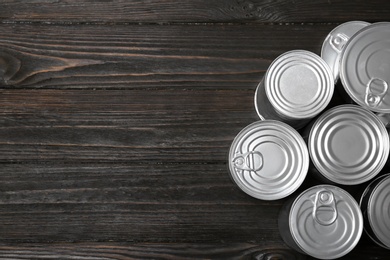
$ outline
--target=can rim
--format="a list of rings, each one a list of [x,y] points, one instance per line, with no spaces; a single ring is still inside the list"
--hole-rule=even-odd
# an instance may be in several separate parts
[[[269,101],[276,111],[285,116],[294,119],[304,119],[313,118],[326,108],[332,98],[334,91],[334,81],[332,72],[329,66],[320,56],[313,52],[301,49],[286,51],[272,61],[265,74],[265,80],[264,82],[266,95]],[[273,71],[272,67],[278,68],[279,63],[281,63],[281,59],[287,58],[298,57],[305,57],[304,61],[312,63],[311,65],[315,64],[316,68],[310,68],[317,73],[324,85],[330,86],[327,88],[320,88],[321,93],[316,95],[315,102],[311,103],[299,108],[293,109],[289,108],[285,102],[280,98],[280,94],[277,90],[272,88],[275,84],[270,83],[276,76]],[[285,107],[279,104],[284,102]],[[319,68],[322,72],[318,72]]]
[[[340,68],[339,63],[341,55],[341,52],[337,53],[337,51],[333,48],[332,47],[331,43],[329,43],[332,36],[337,32],[342,31],[342,29],[347,27],[350,26],[359,26],[357,25],[364,26],[361,28],[357,30],[359,31],[366,26],[370,25],[371,23],[364,21],[359,20],[355,20],[353,21],[349,21],[342,23],[337,26],[330,32],[328,34],[324,40],[322,44],[320,55],[327,63],[327,59],[324,58],[328,52],[328,50],[333,50],[333,53],[335,57],[332,57],[336,60],[332,60],[334,64],[328,64],[330,68],[333,76],[336,83],[340,77]],[[335,71],[333,66],[337,65],[337,71]],[[352,34],[350,37],[353,36]],[[346,40],[349,41],[350,39]],[[342,35],[345,36],[347,35]],[[343,48],[346,46],[342,47]]]
[[[310,157],[315,167],[319,172],[322,175],[326,178],[335,183],[345,185],[355,185],[363,183],[372,179],[378,175],[385,165],[389,156],[390,141],[388,133],[386,128],[384,124],[373,112],[366,109],[357,105],[349,104],[342,104],[334,107],[328,110],[319,117],[313,124],[311,128],[309,133],[308,144],[308,148]],[[384,142],[379,142],[382,146],[379,152],[378,156],[381,156],[380,159],[375,168],[371,169],[370,173],[365,176],[361,178],[352,179],[344,178],[339,178],[334,174],[334,171],[330,172],[326,168],[323,163],[319,163],[319,154],[321,154],[320,149],[323,145],[319,145],[318,132],[318,125],[325,123],[329,124],[332,121],[327,119],[331,114],[336,112],[342,109],[352,111],[357,110],[365,114],[370,117],[369,120],[377,129],[377,131],[383,136],[378,136],[381,140],[385,139]]]
[[[230,147],[229,152],[229,172],[235,184],[243,191],[247,194],[255,198],[263,200],[276,200],[284,198],[290,195],[298,189],[303,182],[306,177],[309,167],[309,155],[306,144],[300,134],[294,128],[287,124],[283,122],[275,120],[261,120],[252,123],[243,128],[236,136],[233,141]],[[290,183],[289,189],[285,189],[280,191],[269,194],[259,193],[247,187],[236,175],[232,165],[231,160],[234,156],[234,149],[237,145],[239,143],[240,139],[247,131],[261,124],[270,124],[276,126],[278,130],[283,130],[287,132],[294,140],[299,149],[299,151],[302,155],[299,170],[299,174],[294,183]]]
[[[254,99],[254,103],[255,109],[257,114],[261,120],[265,120],[267,119],[263,117],[260,112],[260,108],[258,106],[257,98],[259,94],[259,89],[263,83],[264,81],[264,76],[258,84],[255,91]]]
[[[346,54],[349,50],[349,46],[352,46],[352,43],[365,32],[372,29],[373,28],[385,26],[390,26],[390,22],[377,22],[368,25],[360,30],[350,38],[344,47],[341,53],[339,62],[340,64],[340,68],[339,77],[343,86],[344,89],[352,100],[361,106],[369,110],[380,113],[390,113],[390,108],[386,109],[375,107],[371,107],[369,106],[350,89],[352,89],[351,84],[348,84],[346,77],[346,73],[345,69],[348,67],[346,63]]]
[[[355,248],[359,241],[363,232],[363,216],[358,203],[348,192],[341,188],[337,186],[326,184],[321,184],[319,185],[313,186],[307,189],[297,196],[294,200],[291,207],[288,218],[289,220],[289,231],[296,245],[305,253],[313,257],[324,259],[333,259],[341,257],[347,254]],[[359,222],[357,234],[356,238],[350,246],[344,251],[338,254],[334,255],[325,256],[321,255],[315,255],[310,252],[302,246],[299,242],[295,233],[291,231],[291,226],[293,226],[292,219],[293,208],[296,206],[300,198],[301,198],[308,192],[315,189],[319,189],[321,188],[329,188],[337,190],[341,192],[349,198],[355,209],[357,209],[358,216],[357,217]]]
[[[375,188],[377,188],[372,191],[368,200],[368,203],[367,208],[371,208],[372,204],[372,200],[375,195],[376,195],[375,192],[380,185],[386,181],[390,180],[390,173],[378,177],[381,178],[382,178],[375,187]],[[379,245],[388,249],[390,249],[390,246],[386,244],[385,244],[379,239],[377,229],[373,229],[372,227],[372,230],[374,234],[377,238],[373,238],[366,232],[368,235],[373,241]],[[371,223],[373,222],[372,220],[374,216],[371,210],[368,210],[367,212],[367,216],[369,223],[370,226],[372,226]],[[374,179],[373,182],[375,181]]]

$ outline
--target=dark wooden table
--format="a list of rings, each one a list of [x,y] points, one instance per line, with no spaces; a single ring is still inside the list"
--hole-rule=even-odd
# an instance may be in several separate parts
[[[290,250],[283,242],[277,228],[278,211],[285,200],[267,202],[254,199],[244,193],[230,180],[227,165],[227,153],[233,138],[242,128],[258,119],[253,103],[254,91],[272,60],[286,50],[305,49],[319,54],[324,37],[339,24],[351,20],[390,21],[390,1],[359,1],[245,0],[149,1],[5,0],[0,3],[0,259],[138,259],[148,258],[189,259],[312,259]],[[380,248],[363,236],[358,246],[343,259],[390,259],[390,252]],[[309,177],[301,188],[314,184]]]

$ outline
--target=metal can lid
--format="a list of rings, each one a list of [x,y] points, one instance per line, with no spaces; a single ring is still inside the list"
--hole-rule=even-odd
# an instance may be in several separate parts
[[[265,91],[264,82],[264,78],[263,78],[258,85],[256,89],[254,97],[254,101],[255,109],[258,115],[261,120],[275,120],[284,122],[291,126],[296,130],[300,129],[306,125],[312,119],[293,119],[286,117],[284,117],[278,113],[277,112],[272,106],[266,96]]]
[[[276,58],[271,64],[266,73],[264,82],[267,97],[274,108],[281,114],[289,117],[293,119],[304,119],[311,118],[319,114],[328,104],[333,96],[334,88],[334,82],[331,70],[324,60],[314,53],[303,50],[294,50],[285,53]]]
[[[340,77],[342,83],[346,91],[353,100],[358,104],[366,108],[375,112],[386,113],[390,113],[390,91],[388,91],[390,80],[390,24],[389,22],[382,22],[369,25],[362,29],[357,33],[348,41],[341,54]]]
[[[376,176],[384,166],[389,155],[389,135],[384,125],[374,113],[356,105],[341,105],[325,111],[314,123],[310,132],[308,143],[309,153],[313,163],[316,168],[323,176],[332,181],[339,184],[350,185],[360,184],[369,180]]]
[[[386,247],[390,248],[390,213],[389,209],[390,201],[390,173],[384,179],[379,182],[371,194],[368,203],[368,208],[367,210],[369,223],[375,235]]]
[[[309,157],[307,147],[303,139],[297,131],[288,125],[282,122],[274,120],[264,120],[255,122],[242,129],[232,142],[229,153],[229,169],[233,180],[244,192],[253,197],[264,200],[274,200],[283,198],[291,194],[301,185],[305,178],[309,167]]]
[[[350,21],[341,24],[336,27],[328,34],[323,43],[321,51],[321,56],[331,69],[335,81],[337,81],[339,77],[339,64],[340,60],[341,52],[348,41],[351,37],[361,29],[371,24],[364,21]]]
[[[358,204],[350,194],[341,188],[331,185],[320,185],[309,188],[299,195],[294,201],[289,216],[289,227],[293,238],[297,245],[307,254],[314,257],[324,259],[331,259],[340,257],[351,251],[357,244],[361,236],[363,228],[363,219],[361,211]]]

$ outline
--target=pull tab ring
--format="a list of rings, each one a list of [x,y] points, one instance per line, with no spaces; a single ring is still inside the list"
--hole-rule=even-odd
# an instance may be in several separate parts
[[[232,161],[235,168],[240,170],[253,171],[255,172],[260,170],[263,166],[263,156],[260,152],[256,151],[249,151],[249,152],[242,154],[238,154]]]
[[[331,46],[336,52],[340,53],[349,39],[350,38],[346,35],[342,33],[339,33],[334,36],[332,35],[329,40],[329,42]]]
[[[378,78],[371,78],[369,82],[367,84],[365,96],[365,102],[369,107],[374,108],[378,106],[382,101],[388,91],[388,84],[385,80]]]
[[[333,193],[331,191],[327,190],[323,190],[316,193],[316,195],[312,215],[315,221],[319,224],[324,226],[328,226],[334,223],[337,219],[338,215],[335,198]]]

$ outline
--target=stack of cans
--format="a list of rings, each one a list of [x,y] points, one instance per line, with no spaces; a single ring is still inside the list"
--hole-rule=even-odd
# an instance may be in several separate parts
[[[390,250],[390,174],[386,174],[383,170],[388,162],[390,143],[388,126],[390,121],[390,93],[388,86],[390,79],[390,23],[384,22],[372,24],[360,21],[352,21],[340,25],[331,31],[324,41],[320,55],[304,50],[293,50],[282,54],[273,61],[256,89],[254,101],[256,111],[260,119],[246,127],[235,137],[230,148],[228,163],[231,177],[241,190],[253,197],[264,200],[275,200],[285,198],[293,194],[301,185],[309,173],[324,182],[290,198],[286,202],[280,212],[279,219],[279,227],[282,238],[291,247],[300,252],[317,258],[328,259],[341,257],[349,252],[358,244],[364,228],[369,237],[379,245]],[[360,199],[360,204],[342,187],[347,185],[364,185],[365,190]],[[333,107],[331,101],[336,93],[343,97],[343,103]]]

